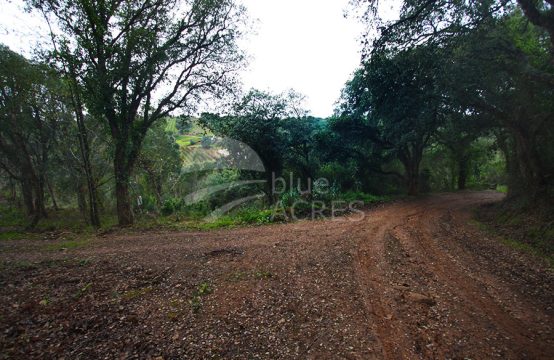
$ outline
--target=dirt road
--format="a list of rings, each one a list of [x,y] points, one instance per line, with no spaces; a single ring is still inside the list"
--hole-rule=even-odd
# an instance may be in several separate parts
[[[554,359],[554,273],[541,261],[502,245],[497,239],[479,231],[470,218],[471,210],[480,204],[500,200],[501,196],[493,191],[438,195],[390,204],[368,211],[363,220],[316,221],[211,232],[169,232],[96,238],[81,248],[52,252],[52,244],[60,240],[1,242],[1,258],[4,264],[0,277],[0,353],[2,358],[208,358],[273,359],[277,358],[416,359]]]

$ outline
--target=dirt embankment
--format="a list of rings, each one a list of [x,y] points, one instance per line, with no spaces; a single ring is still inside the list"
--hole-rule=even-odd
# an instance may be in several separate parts
[[[22,240],[0,244],[4,266],[0,274],[0,358],[245,358],[250,358],[455,359],[551,359],[554,352],[553,274],[540,260],[508,248],[470,224],[468,210],[480,204],[501,199],[493,191],[440,195],[388,205],[369,211],[363,221],[318,221],[211,232],[149,233],[137,236],[113,236],[95,239],[84,248],[62,251],[44,251],[46,244]]]

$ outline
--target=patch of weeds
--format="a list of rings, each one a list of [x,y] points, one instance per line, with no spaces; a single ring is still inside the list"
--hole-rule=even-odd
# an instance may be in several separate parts
[[[171,310],[167,312],[167,318],[170,320],[175,320],[182,314],[179,311]]]
[[[181,304],[181,302],[177,299],[172,299],[170,302],[170,306],[174,307],[175,308],[179,307]]]
[[[33,270],[38,268],[37,264],[24,260],[20,260],[22,261],[17,261],[12,264],[13,267],[20,270]]]
[[[78,261],[78,266],[80,267],[84,267],[90,264],[91,262],[91,260],[89,259],[82,259]]]
[[[193,313],[198,313],[200,310],[202,306],[202,303],[200,297],[194,296],[196,297],[192,297],[189,301],[189,303],[192,309]]]
[[[196,292],[198,296],[204,296],[209,294],[213,291],[209,283],[210,282],[204,281],[206,282],[202,282],[198,287],[197,292]]]
[[[535,246],[504,236],[490,226],[484,223],[480,222],[476,220],[470,220],[470,224],[477,226],[479,230],[495,237],[499,239],[501,243],[513,249],[537,256],[544,259],[548,262],[550,268],[554,268],[554,257],[546,253],[536,245]],[[527,235],[532,238],[533,236],[533,231]]]
[[[232,282],[236,282],[254,278],[258,280],[263,279],[269,279],[275,276],[273,273],[267,270],[258,269],[248,272],[243,270],[239,270],[234,272],[229,275],[227,279]]]
[[[50,297],[46,297],[40,301],[39,304],[39,305],[44,306],[46,306],[50,304],[51,302],[49,298]]]
[[[23,232],[13,231],[7,231],[5,232],[0,232],[0,241],[5,240],[18,240],[28,238],[30,237],[29,234],[21,233]]]
[[[196,227],[200,230],[211,230],[223,228],[231,228],[236,226],[237,225],[233,218],[229,216],[225,216],[221,217],[216,219],[216,220],[209,222],[202,222],[195,225],[193,226]]]
[[[245,279],[248,277],[248,273],[244,271],[239,270],[234,272],[229,275],[228,280],[231,281],[235,282],[236,281],[240,281]]]
[[[270,271],[262,270],[256,270],[254,274],[255,278],[258,279],[267,279],[273,277],[273,275]]]
[[[213,290],[209,282],[205,281],[201,283],[200,283],[197,288],[193,293],[192,297],[189,301],[189,303],[194,313],[196,313],[201,309],[202,305],[202,297],[212,293],[214,291]]]
[[[47,245],[46,249],[50,251],[58,251],[74,249],[81,248],[89,244],[90,240],[88,239],[75,239],[77,240],[73,240],[65,241],[60,243]]]
[[[144,287],[146,288],[142,288],[130,290],[126,291],[123,295],[124,300],[130,300],[138,298],[143,296],[151,292],[152,292],[153,288],[151,287]]]
[[[90,283],[88,283],[77,291],[74,296],[75,299],[78,299],[89,291],[90,287],[91,288],[93,284],[92,282]]]
[[[50,260],[45,260],[40,262],[38,265],[41,266],[48,268],[52,268],[59,267],[66,265],[69,261],[68,260],[58,259],[48,259]]]
[[[184,310],[182,305],[182,301],[178,299],[172,299],[169,303],[169,304],[171,308],[167,313],[166,315],[169,320],[175,320],[179,318],[183,313]]]

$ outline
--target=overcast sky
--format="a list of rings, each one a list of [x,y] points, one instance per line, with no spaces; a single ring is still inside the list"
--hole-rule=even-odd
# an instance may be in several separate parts
[[[242,75],[245,90],[253,87],[278,93],[291,88],[307,96],[306,106],[312,115],[324,117],[331,115],[342,88],[360,62],[360,37],[363,27],[353,18],[344,18],[343,14],[348,5],[348,0],[242,0],[247,7],[250,16],[254,21],[254,32],[241,43],[250,57],[250,63]],[[0,41],[14,50],[30,56],[37,42],[47,40],[44,36],[47,32],[40,20],[23,12],[23,1],[15,0],[10,1],[0,0],[2,7],[0,14]]]
[[[334,104],[337,100],[344,84],[360,62],[360,35],[363,28],[353,19],[345,19],[343,15],[349,0],[280,0],[276,1],[244,0],[251,17],[258,20],[255,24],[257,34],[251,36],[245,46],[248,53],[253,57],[250,66],[243,76],[244,87],[252,87],[279,92],[292,88],[307,96],[306,105],[313,115],[325,117],[332,114]]]

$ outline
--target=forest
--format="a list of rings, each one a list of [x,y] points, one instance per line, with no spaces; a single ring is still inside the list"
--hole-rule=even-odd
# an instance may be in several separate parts
[[[14,278],[22,279],[19,241],[55,241],[46,246],[74,260],[71,251],[86,252],[99,239],[107,249],[134,246],[131,238],[167,231],[170,237],[197,231],[210,246],[206,256],[246,256],[250,245],[225,245],[224,234],[241,238],[246,230],[261,239],[293,226],[320,231],[314,238],[325,239],[335,232],[321,218],[370,214],[373,208],[401,207],[390,211],[391,236],[413,257],[426,253],[420,245],[405,245],[392,226],[395,217],[411,219],[407,204],[430,214],[419,225],[444,221],[443,230],[406,230],[406,238],[425,239],[431,248],[461,221],[457,211],[471,205],[471,218],[461,228],[488,234],[485,246],[476,240],[439,248],[459,254],[511,254],[472,261],[485,273],[487,261],[504,261],[518,283],[525,280],[510,251],[531,257],[529,269],[546,264],[526,286],[535,286],[544,313],[535,323],[545,327],[533,346],[526,343],[516,320],[491,318],[513,341],[495,340],[504,358],[547,358],[553,349],[551,272],[554,261],[554,4],[553,0],[403,0],[398,20],[384,20],[380,15],[384,0],[351,0],[347,17],[364,23],[363,49],[358,67],[346,81],[330,118],[313,117],[305,104],[305,96],[293,89],[280,93],[259,89],[242,90],[238,71],[249,61],[240,43],[249,22],[247,9],[236,0],[27,0],[28,11],[41,15],[49,27],[43,44],[29,58],[0,44],[0,240],[4,253],[2,287]],[[417,336],[433,327],[416,330],[398,347],[382,338],[377,346],[383,357],[442,358],[470,353],[480,359],[493,355],[492,345],[456,348],[448,339],[430,348]],[[270,345],[235,345],[236,353],[221,350],[230,346],[223,339],[219,349],[182,353],[170,346],[130,349],[146,358],[161,354],[169,358],[230,358],[242,351],[253,356]],[[192,277],[188,286],[191,315],[175,310],[175,318],[193,316],[223,290],[214,284],[207,268]],[[52,347],[26,348],[18,334],[25,331],[6,322],[0,346],[9,358],[54,354]],[[300,334],[296,354],[289,336],[277,347],[292,350],[281,358],[333,355],[333,340],[327,339],[330,348],[317,353]],[[428,284],[401,297],[422,306],[441,307]],[[121,290],[121,299],[130,302],[158,294],[155,282],[132,290]],[[253,270],[254,281],[279,281],[278,264],[271,270]],[[90,293],[101,279],[79,284],[78,298],[100,301]],[[140,278],[150,265],[135,259],[122,261],[122,267],[145,266],[125,278]],[[66,353],[70,358],[80,353],[94,357],[111,352],[84,346]],[[365,342],[354,344],[355,358],[367,358]],[[13,309],[1,314],[0,323],[23,315]],[[336,225],[357,237],[369,230]],[[91,257],[98,268],[121,266],[101,262],[99,254]],[[139,338],[155,345],[165,341],[143,333]],[[322,263],[339,261],[319,248]],[[371,316],[388,317],[382,303]],[[378,337],[395,337],[392,326]],[[467,296],[477,285],[461,285]],[[431,271],[448,273],[450,263]],[[251,275],[234,272],[239,282]],[[384,235],[384,249],[395,250]],[[452,281],[466,281],[453,270]],[[30,271],[40,273],[42,266],[33,264]],[[476,301],[472,306],[494,312]],[[489,237],[505,239],[489,245]],[[149,252],[159,251],[155,242]]]

